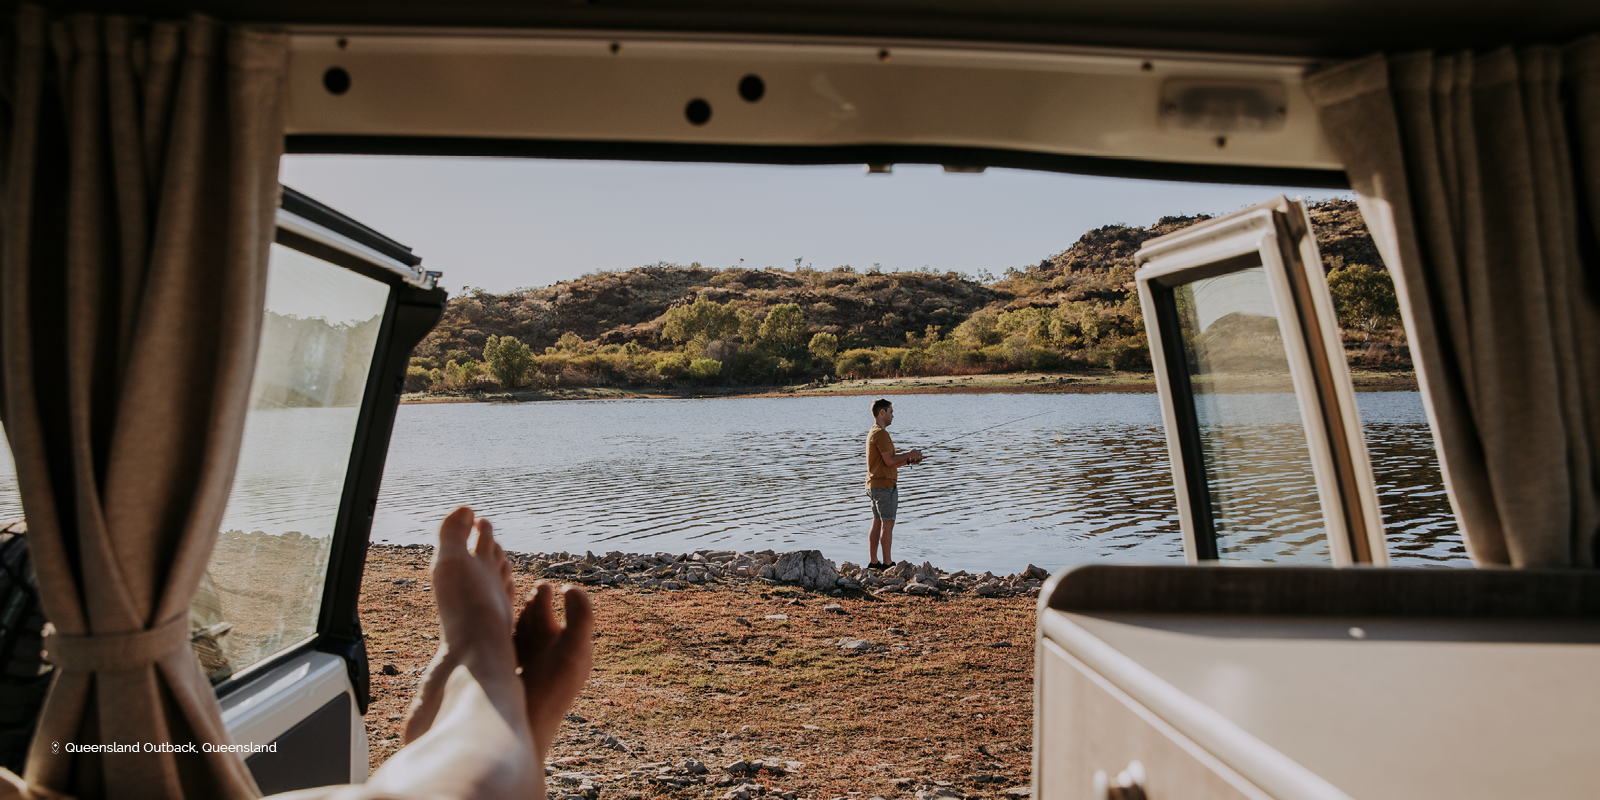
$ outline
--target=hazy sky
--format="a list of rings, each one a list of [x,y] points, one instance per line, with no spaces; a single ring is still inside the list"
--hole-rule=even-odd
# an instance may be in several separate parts
[[[494,291],[543,286],[601,269],[626,269],[660,261],[716,267],[794,267],[797,257],[821,270],[848,263],[863,271],[878,262],[885,270],[990,271],[998,276],[1008,266],[1022,267],[1068,248],[1084,231],[1107,224],[1147,225],[1164,215],[1226,212],[1282,194],[1319,199],[1344,193],[1289,187],[1244,187],[1101,178],[994,168],[983,174],[946,174],[937,166],[897,165],[891,175],[867,175],[861,166],[766,166],[407,157],[286,156],[280,169],[281,181],[412,247],[452,293],[467,285]]]

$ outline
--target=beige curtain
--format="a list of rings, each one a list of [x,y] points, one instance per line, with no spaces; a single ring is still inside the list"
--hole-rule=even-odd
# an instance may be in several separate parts
[[[81,797],[245,797],[259,794],[243,762],[234,754],[70,755],[65,743],[228,742],[213,692],[188,645],[188,609],[214,544],[235,469],[259,334],[268,248],[274,228],[287,44],[283,35],[231,29],[200,17],[183,24],[140,24],[126,19],[80,16],[52,21],[36,6],[19,11],[5,56],[0,251],[0,409],[14,455],[43,604],[56,632],[45,643],[56,672],[24,774],[31,787]]]
[[[1506,48],[1485,54],[1374,56],[1311,75],[1307,86],[1396,281],[1452,502],[1476,562],[1532,567],[1595,566],[1600,507],[1600,260],[1600,36],[1565,47]]]

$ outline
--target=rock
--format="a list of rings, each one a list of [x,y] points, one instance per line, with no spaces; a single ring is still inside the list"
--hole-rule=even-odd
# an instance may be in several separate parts
[[[819,550],[804,550],[785,553],[779,556],[773,568],[773,577],[780,581],[800,584],[804,588],[827,591],[836,588],[839,575],[832,563],[825,559]]]
[[[1020,786],[1006,789],[1004,794],[1010,798],[1031,798],[1033,794],[1033,790],[1031,786]]]
[[[786,621],[789,619],[787,615],[783,614],[774,614],[765,616],[765,619],[769,621],[780,622]]]
[[[684,587],[678,581],[672,580],[662,582],[661,587],[670,590],[680,590]]]
[[[843,650],[855,652],[867,652],[877,648],[879,645],[868,640],[850,637],[846,637],[838,640],[837,647]]]
[[[960,799],[965,797],[962,793],[949,787],[942,787],[920,790],[915,793],[916,800],[940,800],[944,798],[953,798]]]
[[[758,573],[759,577],[771,580],[776,580],[776,569],[771,565],[766,565],[761,567]]]
[[[584,782],[588,778],[583,772],[561,772],[550,776],[552,779],[564,784],[576,786]]]
[[[1022,574],[1023,579],[1042,581],[1050,577],[1050,573],[1047,571],[1030,563],[1026,569]]]
[[[1001,776],[989,774],[978,774],[970,777],[970,781],[975,785],[982,785],[1003,782],[1005,779]]]
[[[887,634],[896,635],[906,635],[907,632],[903,629],[896,627],[891,627],[886,630]]]
[[[747,627],[752,627],[750,620],[744,617],[736,617],[735,622],[740,625]]]
[[[381,674],[387,676],[399,676],[400,671],[396,665],[390,663],[384,665],[381,670]]]
[[[809,724],[802,725],[802,729],[809,731],[819,731],[824,730],[820,726]]]
[[[822,610],[825,612],[830,613],[845,614],[844,607],[840,604],[829,604],[824,606]]]
[[[921,583],[912,583],[904,586],[904,592],[908,594],[921,596],[933,594],[937,591],[934,587]]]
[[[988,645],[989,647],[996,648],[1008,648],[1014,645],[1009,641],[1003,640]]]
[[[987,597],[997,596],[1003,592],[998,582],[991,580],[977,587],[974,592],[978,597]]]
[[[707,774],[709,771],[704,762],[689,760],[683,763],[682,767],[687,774],[694,775]]]
[[[729,775],[738,776],[744,775],[750,771],[750,764],[742,759],[725,765],[724,769]]]

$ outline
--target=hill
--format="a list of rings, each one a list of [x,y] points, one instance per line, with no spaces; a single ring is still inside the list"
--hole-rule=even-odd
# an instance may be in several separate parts
[[[986,283],[960,273],[793,269],[717,269],[661,263],[622,271],[593,273],[547,287],[496,294],[474,288],[451,300],[439,325],[414,351],[408,390],[472,389],[486,380],[485,349],[499,336],[528,347],[527,370],[501,373],[521,386],[667,384],[680,381],[757,383],[852,376],[964,374],[1021,370],[1148,370],[1148,349],[1134,281],[1134,256],[1144,242],[1211,218],[1200,215],[1163,217],[1148,227],[1109,225],[1086,232],[1068,248]],[[1409,362],[1383,263],[1353,201],[1333,200],[1309,207],[1345,330],[1352,362],[1368,368],[1406,368]]]

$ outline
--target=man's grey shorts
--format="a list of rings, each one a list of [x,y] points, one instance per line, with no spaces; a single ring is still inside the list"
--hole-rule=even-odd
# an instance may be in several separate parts
[[[898,486],[886,488],[868,488],[868,495],[871,501],[874,520],[895,521],[898,503]]]

